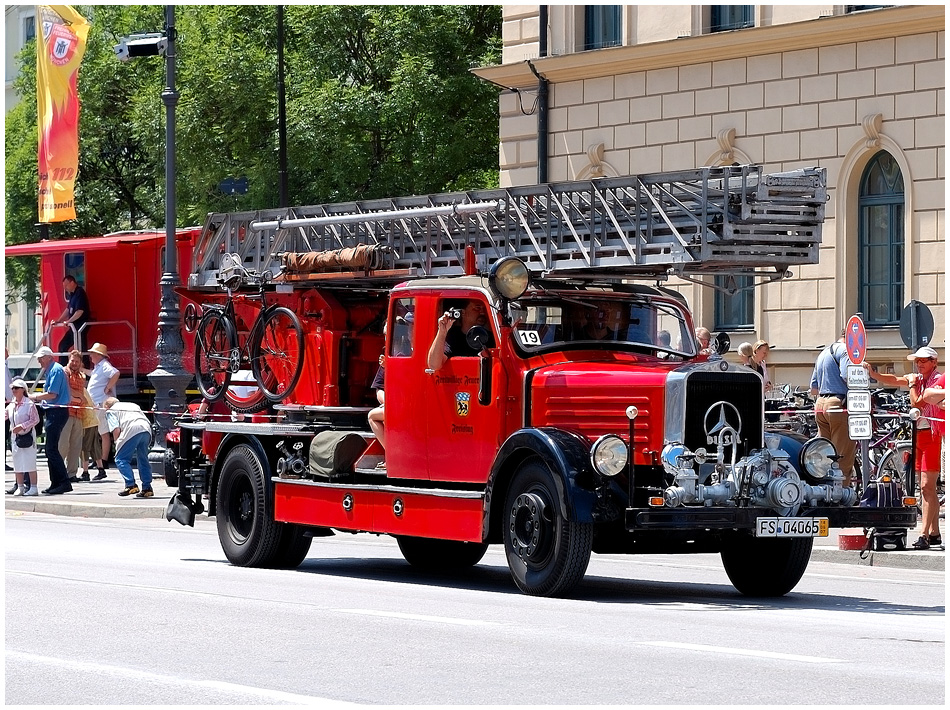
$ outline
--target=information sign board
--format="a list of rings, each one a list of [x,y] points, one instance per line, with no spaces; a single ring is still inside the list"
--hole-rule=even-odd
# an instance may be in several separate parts
[[[868,414],[860,414],[858,415],[849,415],[848,425],[849,431],[849,437],[853,440],[867,440],[871,439],[872,431],[872,417]]]
[[[849,364],[847,367],[847,385],[849,389],[870,389],[870,377],[868,372],[862,365]]]
[[[871,411],[871,398],[869,390],[849,390],[847,396],[847,408],[850,414],[869,414]]]

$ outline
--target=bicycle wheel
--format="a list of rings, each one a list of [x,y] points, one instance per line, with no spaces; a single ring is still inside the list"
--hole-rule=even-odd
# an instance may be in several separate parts
[[[245,414],[255,413],[268,407],[270,403],[254,379],[253,372],[245,368],[234,372],[225,396],[226,404],[235,412]]]
[[[281,401],[290,395],[297,384],[301,374],[303,365],[303,333],[299,318],[287,307],[276,307],[267,314],[252,336],[253,340],[250,344],[250,358],[255,379],[267,399],[273,402]]]
[[[911,457],[911,442],[899,442],[896,447],[887,451],[881,458],[876,471],[878,477],[887,474],[894,480],[899,481],[903,489],[907,495],[917,495],[917,491],[910,491],[907,486],[909,469],[912,464]],[[919,475],[914,486],[919,490]]]
[[[198,387],[203,397],[210,402],[218,401],[227,392],[231,377],[230,364],[236,341],[236,335],[233,323],[218,311],[207,311],[201,320],[195,333],[195,374]]]

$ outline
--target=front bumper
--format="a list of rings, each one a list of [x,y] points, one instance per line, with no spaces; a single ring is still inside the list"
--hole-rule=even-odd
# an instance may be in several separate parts
[[[660,530],[754,530],[757,517],[776,517],[775,511],[765,508],[729,508],[679,507],[675,508],[627,508],[625,512],[625,523],[627,531]],[[827,517],[831,528],[914,528],[917,522],[917,512],[915,508],[876,508],[856,507],[820,507],[803,509],[794,517]]]

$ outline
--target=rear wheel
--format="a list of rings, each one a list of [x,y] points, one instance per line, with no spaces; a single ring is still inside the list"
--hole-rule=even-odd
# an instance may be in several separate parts
[[[404,536],[398,536],[397,540],[399,548],[407,562],[413,566],[418,568],[432,571],[467,568],[475,565],[482,559],[488,547],[487,543],[463,542]]]
[[[527,461],[517,472],[507,495],[503,516],[505,550],[512,577],[520,590],[530,595],[551,596],[565,594],[575,587],[584,576],[591,555],[593,524],[570,521],[564,517],[552,474],[545,465],[537,461]]]
[[[210,402],[218,401],[227,392],[231,377],[231,360],[237,341],[233,323],[217,311],[207,311],[198,325],[195,340],[195,374],[198,387],[203,397]]]
[[[734,587],[741,593],[748,596],[763,597],[783,596],[796,586],[805,572],[811,554],[813,543],[813,538],[791,538],[787,539],[757,538],[745,533],[739,533],[724,540],[721,556],[725,570]]]
[[[241,443],[228,453],[223,464],[217,491],[216,523],[220,543],[227,558],[234,565],[250,567],[272,565],[279,551],[282,535],[281,525],[274,520],[272,506],[268,491],[264,463],[250,446]]]
[[[250,355],[253,374],[265,397],[272,402],[278,402],[290,395],[299,380],[303,366],[303,349],[304,345],[302,328],[298,318],[290,309],[280,306],[270,311],[255,332],[254,339],[250,344]]]

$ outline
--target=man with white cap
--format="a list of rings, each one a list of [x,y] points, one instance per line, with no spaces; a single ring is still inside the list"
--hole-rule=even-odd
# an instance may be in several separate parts
[[[922,534],[912,546],[916,549],[926,549],[943,546],[938,524],[940,506],[936,488],[940,470],[941,445],[944,431],[944,413],[938,406],[927,401],[924,396],[925,390],[935,388],[941,380],[937,370],[938,354],[932,347],[924,346],[906,358],[915,363],[917,372],[902,376],[880,373],[872,365],[868,368],[872,377],[880,383],[891,386],[905,386],[910,388],[910,405],[921,410],[922,416],[917,420],[915,469],[919,472],[922,500]]]
[[[46,372],[43,393],[30,394],[30,399],[41,404],[44,408],[45,449],[48,463],[51,486],[42,493],[50,495],[61,494],[72,490],[64,460],[59,450],[59,440],[69,416],[67,408],[71,400],[67,377],[65,369],[55,360],[52,349],[43,345],[36,353],[37,360]]]
[[[107,346],[97,342],[90,349],[88,353],[94,366],[92,370],[86,373],[89,377],[87,389],[95,406],[98,420],[98,430],[101,437],[102,449],[102,465],[99,465],[99,472],[93,480],[100,480],[106,478],[104,463],[108,461],[111,444],[111,433],[106,418],[106,414],[102,406],[107,398],[116,396],[116,386],[121,372],[110,363]]]

